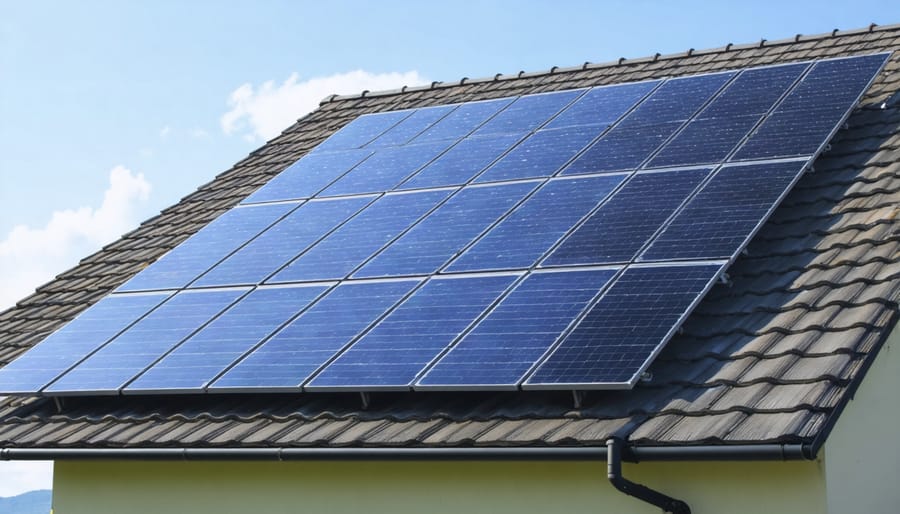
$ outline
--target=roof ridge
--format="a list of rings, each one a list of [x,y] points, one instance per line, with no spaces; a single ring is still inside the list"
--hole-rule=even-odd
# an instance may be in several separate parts
[[[498,73],[492,76],[474,78],[464,77],[455,81],[433,81],[429,84],[420,86],[403,86],[399,88],[375,91],[365,90],[359,93],[342,95],[336,94],[329,95],[320,101],[319,105],[340,101],[396,95],[409,92],[430,90],[464,85],[524,78],[531,78],[548,75],[613,67],[624,65],[682,58],[692,56],[715,54],[748,49],[770,47],[870,33],[900,30],[900,23],[885,25],[879,25],[873,22],[866,27],[842,30],[836,28],[829,32],[810,35],[797,34],[792,37],[773,40],[762,38],[758,42],[739,44],[729,43],[723,46],[699,50],[693,48],[680,52],[668,54],[657,53],[653,55],[635,58],[621,57],[617,60],[598,63],[585,62],[581,65],[564,67],[556,66],[543,70],[531,72],[520,71],[513,74]]]

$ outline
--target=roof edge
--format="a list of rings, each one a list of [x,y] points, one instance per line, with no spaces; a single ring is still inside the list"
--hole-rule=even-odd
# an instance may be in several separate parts
[[[464,85],[517,79],[621,66],[721,53],[757,48],[772,47],[870,33],[895,30],[900,29],[900,24],[880,25],[872,23],[867,27],[843,30],[835,29],[829,32],[810,35],[797,34],[792,37],[773,40],[761,39],[756,43],[737,44],[729,43],[724,46],[698,50],[692,48],[685,51],[669,54],[659,54],[635,58],[620,57],[618,60],[598,63],[585,62],[581,65],[564,67],[554,66],[546,70],[531,72],[520,71],[513,74],[498,73],[492,76],[476,78],[463,77],[459,80],[447,82],[435,81],[427,85],[417,86],[404,86],[400,88],[377,91],[363,91],[359,93],[343,95],[333,94],[326,97],[319,102],[320,106],[328,103],[366,98],[391,96],[412,92],[447,88]]]
[[[394,460],[415,461],[419,460],[442,461],[456,460],[475,461],[524,461],[545,460],[588,461],[607,460],[607,446],[583,446],[579,447],[437,447],[423,448],[399,447],[395,448],[381,447],[300,448],[296,447],[281,448],[0,448],[0,460],[34,461],[39,460],[123,460],[208,461],[249,460],[253,461],[324,460]],[[808,444],[763,444],[755,445],[655,446],[627,447],[624,460],[631,462],[668,461],[767,461],[814,460],[815,456]]]

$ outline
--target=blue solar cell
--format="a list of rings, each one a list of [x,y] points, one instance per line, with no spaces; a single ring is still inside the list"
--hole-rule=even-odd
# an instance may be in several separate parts
[[[530,267],[583,217],[590,212],[624,179],[625,175],[608,175],[596,177],[550,181],[449,265],[446,271],[468,271],[513,269]]]
[[[413,110],[405,110],[365,115],[358,117],[343,127],[314,149],[315,152],[361,148],[397,124],[413,114]]]
[[[26,353],[0,369],[0,394],[36,393],[58,376],[105,343],[166,299],[170,294],[152,293],[154,294],[114,295],[105,297],[79,315],[73,320],[46,338]]]
[[[312,307],[243,359],[209,387],[210,392],[240,389],[297,389],[319,368],[333,358],[336,354],[412,290],[420,281],[405,280],[382,282],[346,282],[334,289]]]
[[[395,241],[352,276],[356,278],[413,275],[434,273],[504,214],[514,207],[522,198],[538,186],[534,183],[514,183],[485,187],[475,187],[465,188]]]
[[[736,72],[729,72],[671,79],[667,81],[654,91],[633,111],[624,118],[620,124],[629,127],[645,125],[657,125],[677,121],[686,121],[712,97],[734,76]]]
[[[130,380],[149,366],[180,342],[190,335],[244,294],[246,290],[226,289],[222,290],[187,291],[179,293],[123,332],[49,386],[46,390],[53,393],[98,392],[116,392]]]
[[[662,348],[721,270],[722,265],[714,264],[630,268],[623,273],[577,325],[545,359],[526,381],[523,387],[552,388],[631,386],[653,358]]]
[[[736,116],[762,115],[768,112],[771,108],[809,66],[808,62],[743,70],[737,78],[697,116],[701,119]]]
[[[808,73],[735,155],[734,160],[760,159],[811,155],[818,150],[869,83],[873,75],[885,63],[886,53],[863,57],[822,61],[814,64]]]
[[[305,156],[273,178],[267,183],[243,201],[244,204],[253,203],[292,200],[310,198],[334,181],[349,171],[372,154],[372,150],[357,150],[333,153],[313,154]]]
[[[415,389],[456,387],[481,388],[488,386],[516,388],[526,373],[548,349],[616,273],[614,269],[534,273],[521,283],[426,373],[416,384]]]
[[[608,86],[596,87],[590,90],[550,122],[545,128],[552,129],[567,127],[592,125],[605,127],[611,125],[662,82],[657,80]]]
[[[456,106],[439,106],[433,107],[418,109],[411,115],[387,131],[370,143],[366,145],[366,148],[383,148],[383,147],[404,145],[420,133],[429,128],[456,108]]]
[[[473,177],[494,161],[522,138],[519,134],[494,136],[466,138],[403,183],[397,189],[413,189],[465,184]]]
[[[572,127],[550,130],[541,130],[531,135],[475,179],[475,183],[544,177],[552,176],[605,130],[606,125],[591,125],[580,127]]]
[[[155,392],[177,390],[198,392],[236,360],[305,308],[328,288],[322,286],[284,287],[256,289],[185,341],[129,384],[123,392]]]
[[[806,161],[735,166],[722,168],[679,213],[641,256],[643,261],[687,259],[728,259],[737,253],[803,169]]]
[[[553,266],[629,262],[685,200],[709,173],[711,169],[695,169],[636,175],[561,243],[540,265]]]
[[[571,90],[567,91],[521,96],[496,116],[477,129],[472,135],[477,136],[504,134],[523,134],[535,130],[585,92],[585,90]]]
[[[679,121],[653,125],[647,125],[627,127],[618,127],[602,137],[567,167],[561,174],[565,175],[572,175],[605,172],[613,172],[636,169],[683,124]]]
[[[263,231],[297,206],[290,204],[270,204],[237,208],[225,213],[118,288],[118,292],[160,289],[174,289],[184,287],[203,273]]]
[[[232,285],[251,285],[260,283],[372,201],[373,197],[349,197],[333,200],[311,201],[304,204],[192,283],[190,287],[198,287]]]
[[[517,277],[508,275],[448,279],[432,279],[402,303],[326,367],[306,385],[305,389],[408,389],[419,373],[488,308],[498,299]]]
[[[380,198],[352,219],[310,249],[267,282],[280,282],[343,279],[367,259],[400,234],[439,203],[450,195],[450,191],[443,190],[387,195]]]
[[[699,164],[708,164],[722,162],[759,121],[763,117],[759,115],[749,115],[702,119],[696,119],[690,122],[681,133],[664,146],[660,152],[648,163],[647,167],[685,166]]]
[[[376,152],[372,157],[365,161],[321,192],[319,196],[333,196],[379,192],[391,190],[415,172],[433,160],[451,145],[453,141],[442,141],[425,144],[385,148]]]
[[[512,102],[515,98],[504,98],[495,100],[474,102],[459,105],[455,110],[413,140],[413,144],[443,140],[456,140],[466,136]]]

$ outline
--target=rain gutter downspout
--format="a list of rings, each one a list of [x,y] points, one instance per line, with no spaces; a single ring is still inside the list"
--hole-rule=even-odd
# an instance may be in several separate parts
[[[663,512],[675,514],[691,514],[691,509],[684,501],[676,499],[637,483],[625,479],[622,474],[622,453],[623,441],[618,438],[610,438],[607,442],[607,462],[608,478],[611,484],[619,491],[660,508]]]

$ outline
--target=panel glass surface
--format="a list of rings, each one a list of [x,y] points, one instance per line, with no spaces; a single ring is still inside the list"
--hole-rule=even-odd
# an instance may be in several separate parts
[[[153,293],[151,294],[117,295],[107,296],[80,314],[73,320],[46,338],[22,356],[0,369],[0,394],[9,394],[37,392],[54,379],[101,346],[169,297],[169,293]]]
[[[472,135],[479,136],[506,134],[522,134],[533,131],[544,124],[574,100],[585,92],[585,90],[572,90],[559,92],[522,96],[517,99],[496,116],[477,129]]]
[[[475,179],[475,183],[545,177],[554,175],[568,162],[593,141],[605,129],[605,125],[588,125],[549,130],[541,130],[531,135]]]
[[[519,134],[482,137],[465,139],[414,175],[396,189],[411,189],[460,185],[464,184],[506,152],[522,138]]]
[[[768,212],[776,206],[779,199],[803,170],[807,161],[787,162],[723,167],[680,212],[642,255],[640,260],[648,261],[688,259],[706,260],[719,259],[729,259],[743,247],[749,237],[765,219]]]
[[[474,277],[430,280],[367,333],[353,344],[306,385],[305,389],[408,390],[420,372],[488,308],[495,302],[517,277],[508,275]]]
[[[202,389],[231,364],[305,308],[328,288],[322,286],[284,287],[256,289],[185,341],[129,384],[124,391],[128,393]]]
[[[430,274],[437,271],[534,189],[539,185],[530,182],[465,188],[395,241],[352,276],[358,278]]]
[[[311,201],[304,204],[252,241],[230,256],[192,283],[192,287],[224,286],[229,285],[257,285],[371,202],[374,197],[349,197],[324,201]]]
[[[165,353],[205,324],[244,294],[247,290],[221,289],[209,291],[188,291],[179,293],[123,332],[48,387],[46,391],[54,393],[109,393],[114,394],[136,375],[151,365]]]
[[[413,110],[405,110],[359,116],[343,127],[314,149],[313,152],[353,149],[361,148],[397,124],[413,114]]]
[[[718,275],[722,264],[628,268],[576,326],[525,381],[525,386],[567,387],[592,387],[596,384],[630,386],[636,381],[651,359],[678,327],[682,319]]]
[[[421,143],[446,140],[457,140],[466,136],[515,100],[514,98],[504,98],[496,100],[482,101],[459,105],[456,109],[413,140],[412,143]]]
[[[436,158],[450,146],[453,141],[440,141],[427,144],[385,148],[377,151],[374,155],[359,165],[323,191],[319,196],[334,196],[380,192],[387,191],[392,189],[414,173]]]
[[[283,282],[343,279],[365,261],[450,195],[451,191],[441,190],[401,194],[387,195],[380,198],[267,281],[272,283]]]
[[[187,240],[179,245],[118,288],[118,292],[127,291],[173,289],[185,287],[200,275],[256,236],[297,206],[296,204],[274,204],[243,207],[227,211]]]
[[[284,201],[310,198],[372,155],[372,150],[355,150],[342,152],[315,154],[308,154],[276,176],[241,203],[246,204],[265,202]]]
[[[630,262],[662,225],[679,207],[709,173],[711,169],[695,169],[653,173],[637,174],[571,234],[542,262],[541,266],[555,266]]]
[[[605,176],[551,181],[518,207],[506,218],[450,264],[445,270],[451,272],[487,270],[519,269],[531,267],[569,230],[582,218],[589,213],[624,179],[625,175],[607,175]]]
[[[397,303],[419,284],[420,280],[401,280],[403,281],[346,282],[331,291],[322,299],[261,346],[245,357],[207,389],[211,392],[236,390],[270,390],[291,389],[296,390],[318,369],[328,362],[356,337]]]
[[[463,388],[482,389],[486,386],[515,389],[526,373],[551,346],[618,270],[614,269],[563,271],[532,274],[521,283],[426,373],[416,384],[416,389],[433,388]]]
[[[543,128],[550,129],[578,126],[598,126],[604,128],[612,124],[633,107],[643,98],[662,82],[657,80],[643,82],[596,87],[591,89]]]
[[[432,126],[456,108],[456,106],[438,106],[418,109],[411,115],[384,133],[373,141],[367,144],[364,148],[371,149],[383,148],[390,146],[398,146],[406,144],[418,135]]]

